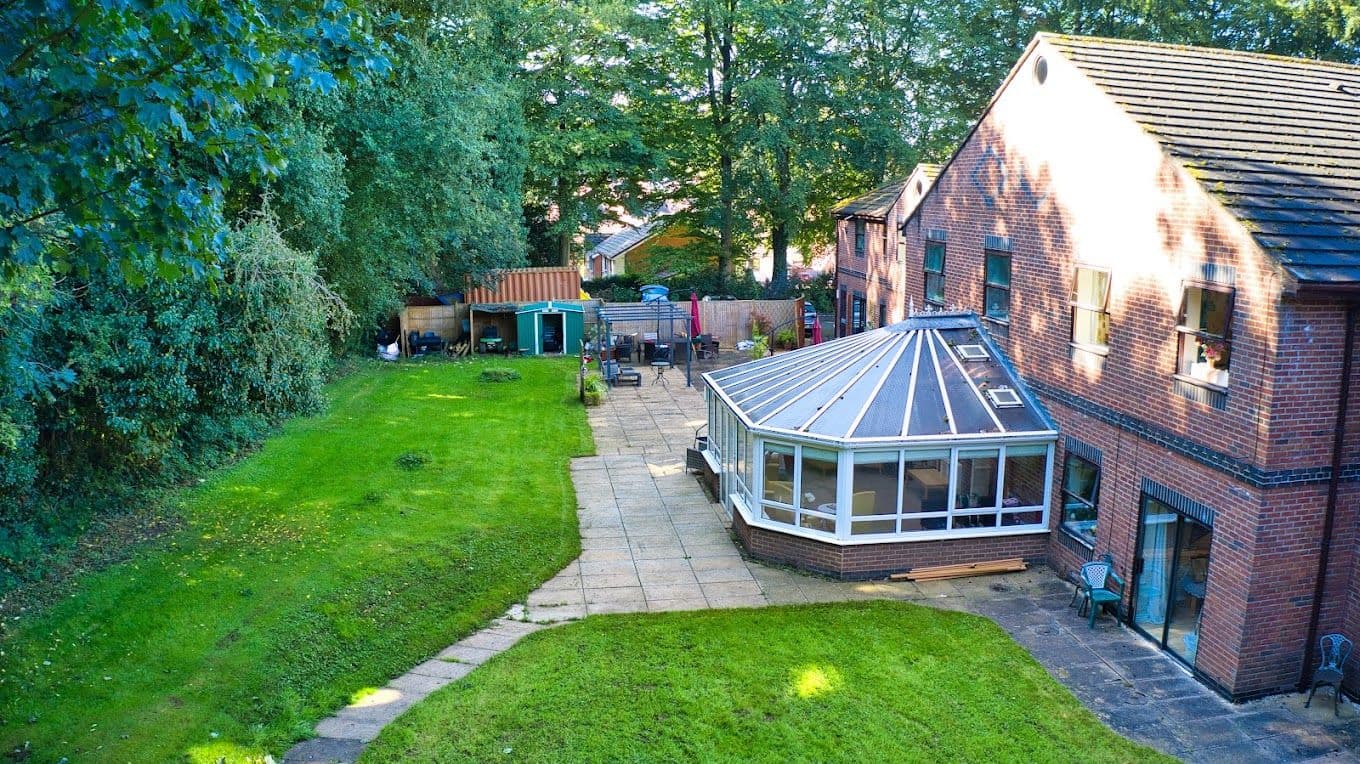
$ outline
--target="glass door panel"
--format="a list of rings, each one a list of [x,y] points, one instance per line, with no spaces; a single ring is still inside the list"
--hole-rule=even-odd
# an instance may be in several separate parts
[[[1140,553],[1135,581],[1133,623],[1137,629],[1188,664],[1194,665],[1198,643],[1201,607],[1204,599],[1209,556],[1212,539],[1212,529],[1176,512],[1162,502],[1145,495],[1141,514]]]
[[[1176,565],[1173,571],[1167,623],[1166,648],[1193,666],[1195,660],[1199,631],[1199,618],[1203,602],[1212,530],[1190,519],[1182,517],[1177,548]]]
[[[1162,642],[1175,546],[1176,526],[1178,515],[1156,500],[1145,498],[1142,512],[1140,569],[1137,575],[1133,617],[1134,624],[1157,642]]]

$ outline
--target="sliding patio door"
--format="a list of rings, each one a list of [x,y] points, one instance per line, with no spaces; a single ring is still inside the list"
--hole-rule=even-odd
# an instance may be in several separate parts
[[[1194,665],[1199,636],[1200,614],[1204,596],[1212,529],[1150,496],[1144,495],[1140,515],[1139,551],[1136,563],[1132,621],[1135,628],[1189,665]]]

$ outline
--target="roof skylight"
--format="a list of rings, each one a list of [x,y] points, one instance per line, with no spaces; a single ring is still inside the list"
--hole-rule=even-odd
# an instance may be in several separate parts
[[[1010,408],[1023,406],[1023,402],[1015,389],[1003,386],[986,390],[986,394],[994,406],[998,408]]]
[[[984,347],[980,344],[962,344],[955,346],[958,355],[965,360],[985,360],[989,357]]]

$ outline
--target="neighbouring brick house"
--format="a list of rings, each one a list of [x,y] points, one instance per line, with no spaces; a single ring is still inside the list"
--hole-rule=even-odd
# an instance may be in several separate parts
[[[695,238],[678,225],[654,219],[634,226],[629,226],[601,240],[588,250],[585,257],[584,278],[590,279],[623,275],[627,273],[649,273],[657,268],[652,258],[670,248],[682,247],[694,242]]]
[[[939,169],[939,165],[919,164],[907,178],[888,184],[842,204],[833,211],[836,218],[836,336],[845,336],[903,320],[905,313],[902,255],[900,247],[900,225],[928,189]]]
[[[904,290],[909,300],[974,308],[1059,426],[1046,561],[1063,575],[1106,551],[1129,581],[1127,622],[1191,667],[1202,680],[1237,700],[1293,689],[1311,672],[1316,635],[1339,631],[1360,639],[1360,566],[1356,566],[1360,496],[1360,386],[1353,383],[1354,326],[1360,298],[1360,67],[1224,51],[1080,37],[1040,35],[1031,43],[974,128],[905,222]]]

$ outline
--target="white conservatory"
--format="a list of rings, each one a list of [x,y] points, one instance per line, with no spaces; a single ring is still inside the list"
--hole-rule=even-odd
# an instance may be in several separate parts
[[[894,325],[705,374],[707,393],[710,462],[718,467],[719,496],[733,515],[734,530],[752,554],[847,577],[876,575],[919,565],[977,561],[1007,556],[1043,557],[1048,529],[1056,426],[972,313],[924,313]]]

